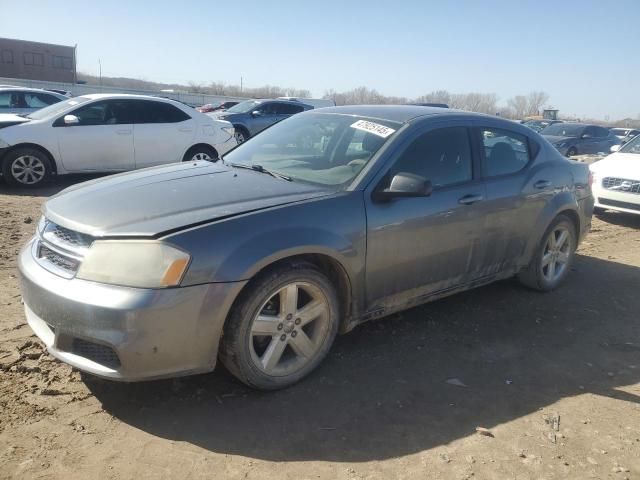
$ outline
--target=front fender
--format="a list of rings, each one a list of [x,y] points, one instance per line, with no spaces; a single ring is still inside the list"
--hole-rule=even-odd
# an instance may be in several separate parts
[[[355,191],[342,193],[239,215],[170,235],[166,240],[191,253],[192,261],[182,284],[187,285],[248,280],[266,266],[290,256],[305,254],[319,254],[328,256],[341,264],[354,286],[362,282],[364,274],[366,239],[366,224],[362,192]]]

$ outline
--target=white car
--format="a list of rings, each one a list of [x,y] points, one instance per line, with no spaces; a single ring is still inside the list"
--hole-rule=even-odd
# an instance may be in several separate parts
[[[67,99],[69,97],[59,93],[40,89],[12,86],[0,86],[0,113],[29,114],[40,109]]]
[[[0,115],[0,161],[6,182],[13,185],[32,186],[40,185],[52,175],[88,172],[119,172],[174,162],[196,160],[215,160],[236,145],[233,126],[229,122],[213,119],[181,103],[157,97],[136,95],[92,94],[68,99],[26,116]]]
[[[636,137],[621,147],[617,146],[612,147],[613,153],[602,160],[595,163],[590,166],[593,177],[593,183],[592,187],[595,200],[595,208],[602,210],[607,209],[636,214],[640,214],[640,135]]]

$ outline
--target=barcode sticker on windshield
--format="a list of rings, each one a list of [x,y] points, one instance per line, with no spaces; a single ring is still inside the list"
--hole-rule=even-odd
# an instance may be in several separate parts
[[[381,137],[386,138],[395,132],[395,130],[391,128],[385,126],[371,121],[360,120],[351,125],[351,127],[371,133]]]

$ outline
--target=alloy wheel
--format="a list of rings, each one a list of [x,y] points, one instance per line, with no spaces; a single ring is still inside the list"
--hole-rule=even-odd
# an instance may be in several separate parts
[[[198,152],[192,156],[191,161],[195,161],[204,160],[210,161],[212,159],[210,155],[204,152]]]
[[[281,288],[266,301],[251,323],[250,346],[251,360],[257,368],[268,375],[275,376],[283,376],[290,375],[301,369],[311,361],[321,348],[330,327],[330,313],[328,301],[320,288],[310,283],[297,282],[288,284]]]
[[[16,158],[11,165],[11,173],[15,180],[20,183],[26,185],[33,185],[41,181],[46,176],[46,168],[42,161],[37,157],[30,155],[24,155]]]
[[[568,229],[565,225],[558,225],[549,235],[543,252],[541,265],[544,278],[549,282],[554,282],[562,276],[565,272],[569,263],[572,249],[571,241],[571,235]]]
[[[244,135],[243,132],[236,130],[234,134],[237,144],[241,144],[242,143],[246,140]]]

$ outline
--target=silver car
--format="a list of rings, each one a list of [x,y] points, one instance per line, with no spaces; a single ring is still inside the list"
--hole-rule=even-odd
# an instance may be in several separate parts
[[[132,381],[212,371],[219,358],[234,375],[250,386],[267,390],[285,387],[308,375],[324,359],[337,333],[351,331],[357,324],[516,274],[525,286],[544,291],[558,287],[570,271],[576,247],[590,227],[593,202],[587,165],[565,159],[555,148],[530,128],[494,117],[419,106],[360,106],[330,108],[298,114],[268,129],[225,155],[222,162],[189,162],[118,175],[73,186],[47,201],[35,235],[22,250],[19,260],[27,321],[54,356],[80,369],[110,379]]]
[[[40,109],[64,100],[68,100],[68,97],[59,93],[41,89],[22,87],[0,86],[0,114],[12,114],[25,115],[36,111]]]

